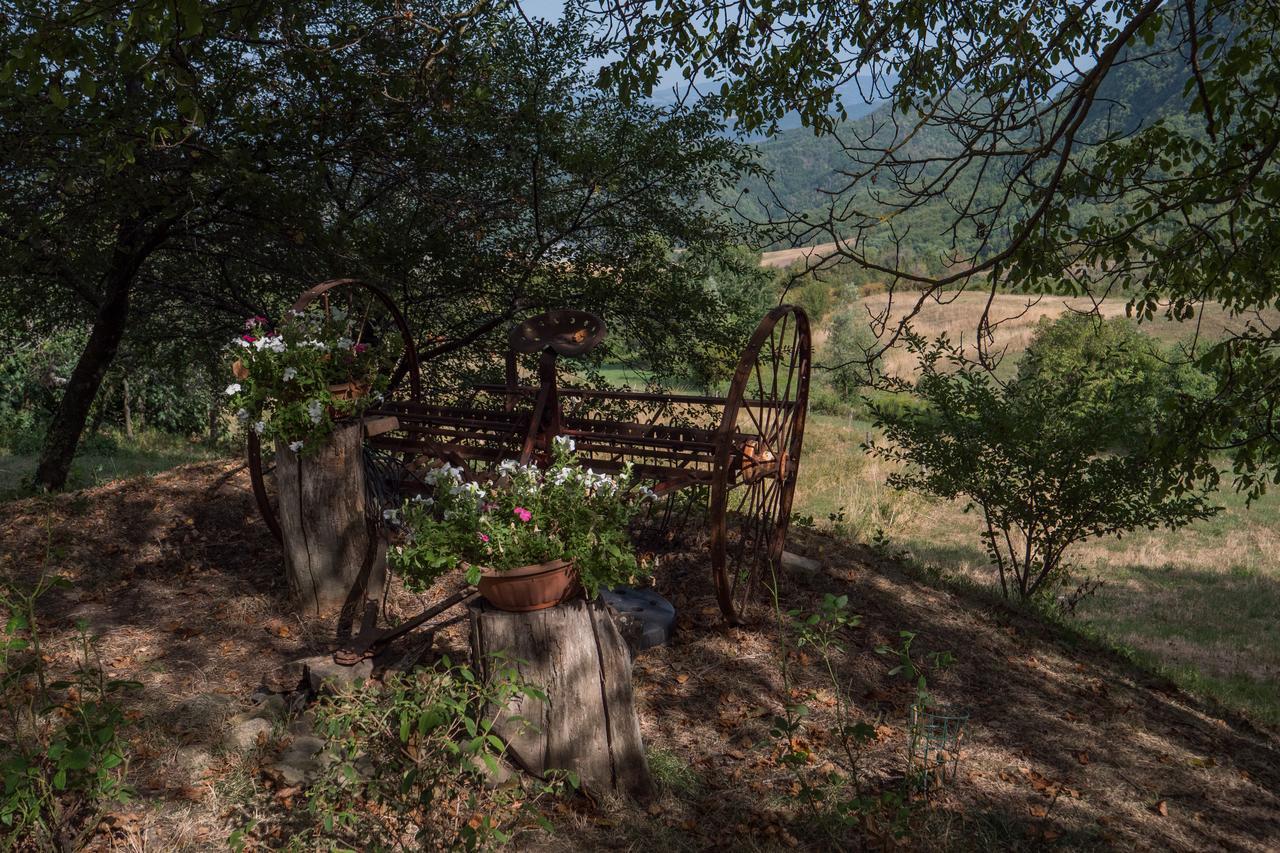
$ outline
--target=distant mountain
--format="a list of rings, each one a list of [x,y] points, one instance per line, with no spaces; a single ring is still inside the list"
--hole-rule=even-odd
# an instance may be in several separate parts
[[[808,128],[788,130],[754,143],[759,151],[759,163],[773,175],[769,181],[754,179],[743,184],[744,194],[738,210],[751,218],[763,218],[767,209],[781,206],[793,212],[807,211],[811,222],[825,221],[834,197],[843,206],[878,215],[891,210],[882,201],[889,182],[851,181],[849,174],[860,166],[840,144],[840,139],[856,140],[856,148],[877,148],[894,144],[896,133],[885,105],[866,115],[843,123],[835,136],[816,137]],[[1186,115],[1185,83],[1191,72],[1168,32],[1152,47],[1131,48],[1104,80],[1079,140],[1086,145],[1117,133],[1128,133],[1159,119]],[[956,238],[962,245],[976,236],[971,234],[952,235],[948,232],[952,216],[944,202],[936,202],[894,216],[895,227],[909,249],[935,258]],[[957,152],[960,144],[943,128],[930,127],[915,135],[902,151],[914,158]],[[973,191],[978,199],[993,198],[1004,189],[998,176],[987,176],[982,187],[973,187],[974,177],[951,187],[952,198],[961,198]],[[887,229],[877,227],[880,243],[889,243]],[[815,243],[831,239],[830,234],[816,233]],[[763,248],[786,248],[778,245]]]

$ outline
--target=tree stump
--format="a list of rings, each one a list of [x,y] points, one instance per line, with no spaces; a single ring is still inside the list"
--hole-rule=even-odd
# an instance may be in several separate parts
[[[376,601],[381,595],[385,579],[385,544],[375,520],[367,516],[361,424],[337,425],[326,444],[313,455],[301,457],[278,441],[276,451],[276,480],[286,573],[293,593],[304,610],[317,616],[342,609],[353,617],[365,600]]]
[[[516,696],[499,713],[493,731],[508,745],[510,757],[529,773],[541,777],[549,770],[573,770],[587,789],[597,793],[617,793],[644,800],[652,793],[651,781],[634,704],[630,654],[626,643],[604,604],[579,599],[552,608],[524,613],[499,612],[480,599],[470,605],[472,657],[484,679],[493,678],[495,669],[515,665],[524,681],[545,691],[548,701]]]

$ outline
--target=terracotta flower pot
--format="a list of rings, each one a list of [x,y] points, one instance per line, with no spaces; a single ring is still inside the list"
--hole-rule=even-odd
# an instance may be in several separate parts
[[[503,572],[483,568],[478,587],[479,591],[492,606],[500,610],[512,612],[527,612],[553,607],[574,597],[580,590],[572,563],[562,560],[555,560],[548,563],[526,566]]]
[[[371,385],[366,382],[348,382],[328,385],[328,390],[335,399],[344,401],[357,400],[367,395]],[[329,414],[332,419],[337,420],[345,415],[335,407],[329,406]]]
[[[342,400],[354,400],[365,396],[368,393],[370,385],[366,382],[345,382],[347,383],[330,384],[328,387],[329,392],[335,399]]]

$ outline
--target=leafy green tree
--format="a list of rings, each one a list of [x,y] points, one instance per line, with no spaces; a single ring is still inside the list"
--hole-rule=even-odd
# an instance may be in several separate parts
[[[1276,61],[1280,6],[1268,0],[1140,0],[1076,4],[976,0],[933,6],[907,0],[836,4],[806,0],[601,0],[590,5],[616,46],[617,59],[602,70],[602,78],[638,95],[653,90],[668,70],[681,70],[690,88],[712,92],[742,130],[768,132],[792,111],[816,133],[830,137],[837,152],[826,180],[798,208],[769,193],[758,208],[781,244],[839,243],[818,265],[852,260],[881,275],[890,289],[907,290],[880,344],[887,347],[906,332],[914,316],[944,289],[970,286],[1122,296],[1136,317],[1190,321],[1211,301],[1225,306],[1235,320],[1224,339],[1199,341],[1194,353],[1202,370],[1216,377],[1217,389],[1200,414],[1206,444],[1232,450],[1239,485],[1255,494],[1280,477],[1280,426],[1273,415],[1280,389],[1280,337],[1267,313],[1280,304],[1280,169],[1280,62]],[[856,126],[843,123],[857,100],[883,106]],[[916,269],[900,261],[901,249],[927,248],[933,257]],[[1190,455],[1187,474],[1217,476]],[[991,344],[985,313],[977,328],[980,347]]]
[[[346,274],[381,284],[404,306],[442,382],[486,365],[478,352],[496,351],[506,319],[541,306],[580,305],[604,312],[621,339],[652,348],[656,360],[693,349],[675,344],[697,338],[720,350],[738,344],[744,321],[716,322],[725,307],[701,268],[730,234],[698,200],[735,180],[747,161],[709,110],[621,103],[585,73],[595,51],[580,19],[570,14],[556,24],[526,19],[508,3],[446,2],[411,11],[392,1],[142,3],[126,8],[106,0],[88,0],[49,11],[42,2],[19,2],[0,21],[0,175],[8,195],[0,217],[0,317],[7,332],[22,325],[32,334],[92,327],[48,427],[35,480],[47,489],[60,487],[105,376],[120,352],[143,364],[157,348],[175,346],[207,364],[247,314],[277,317],[306,284]],[[647,275],[679,248],[680,260],[659,281]]]
[[[1204,391],[1203,376],[1169,360],[1156,344],[1121,318],[1101,323],[1090,317],[1069,316],[1041,325],[1015,379],[1002,387],[944,339],[931,345],[914,335],[909,343],[920,358],[920,374],[914,385],[897,379],[899,388],[916,403],[906,408],[872,404],[876,425],[884,429],[885,444],[871,444],[871,453],[905,466],[889,478],[893,485],[947,500],[963,499],[983,516],[982,539],[1005,593],[1031,599],[1063,578],[1069,548],[1092,538],[1123,534],[1139,528],[1176,528],[1212,514],[1206,485],[1187,492],[1161,452],[1180,425],[1179,409]]]
[[[861,303],[856,301],[838,311],[831,320],[827,342],[819,367],[830,366],[827,372],[827,378],[836,394],[846,403],[855,402],[862,390],[877,381],[880,376],[878,360],[875,356],[877,341],[869,323],[868,315]]]

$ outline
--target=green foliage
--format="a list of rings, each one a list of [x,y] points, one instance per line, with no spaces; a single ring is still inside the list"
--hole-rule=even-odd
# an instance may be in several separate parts
[[[985,521],[984,545],[999,574],[1002,590],[1026,600],[1065,579],[1067,549],[1090,538],[1122,534],[1138,528],[1178,527],[1215,512],[1207,502],[1208,486],[1188,491],[1161,451],[1179,442],[1179,407],[1203,389],[1202,377],[1169,364],[1150,340],[1116,320],[1099,326],[1092,318],[1066,317],[1040,327],[1015,380],[1002,387],[942,338],[931,346],[915,335],[908,344],[920,359],[920,375],[914,386],[896,379],[897,386],[917,403],[911,408],[872,407],[888,443],[868,446],[873,454],[908,466],[890,476],[890,484],[948,500],[964,498],[967,510],[978,508]]]
[[[828,370],[823,372],[827,381],[839,397],[847,403],[854,403],[866,387],[880,378],[878,342],[869,324],[867,313],[860,302],[855,302],[837,311],[831,321],[828,338],[822,360]]]
[[[307,824],[295,837],[295,845],[370,850],[402,849],[403,839],[411,837],[419,847],[474,850],[491,849],[510,841],[516,832],[533,827],[550,828],[538,812],[539,801],[578,787],[573,773],[550,773],[545,781],[497,789],[490,780],[507,748],[492,730],[499,711],[513,723],[507,703],[546,702],[545,693],[521,679],[515,661],[497,657],[486,660],[487,681],[466,665],[455,665],[446,657],[432,667],[388,675],[381,685],[369,685],[322,698],[316,708],[317,728],[334,758],[307,791]],[[250,826],[239,837],[241,844],[252,831]]]
[[[81,622],[78,626],[79,665],[67,680],[49,681],[35,610],[37,601],[53,588],[67,584],[58,576],[42,576],[32,590],[6,580],[0,583],[0,609],[10,614],[0,633],[0,710],[5,722],[0,738],[0,843],[7,849],[28,844],[43,850],[77,849],[96,827],[98,815],[112,803],[127,802],[131,794],[124,781],[128,751],[118,732],[126,724],[117,694],[140,684],[107,679],[98,660],[96,645]]]
[[[405,543],[393,547],[388,558],[416,586],[423,587],[463,563],[469,583],[478,583],[483,567],[500,572],[557,560],[568,560],[589,597],[594,598],[601,589],[631,582],[647,573],[637,557],[627,528],[640,503],[652,499],[652,491],[637,483],[628,465],[617,478],[583,469],[573,450],[572,440],[560,438],[555,441],[553,461],[545,470],[506,459],[497,469],[500,479],[485,488],[475,482],[463,482],[461,469],[446,464],[429,472],[424,479],[431,493],[407,500],[398,514],[393,510],[388,514],[408,532]]]
[[[383,285],[405,311],[423,351],[460,343],[428,360],[428,379],[446,387],[500,369],[506,318],[549,307],[580,306],[605,315],[618,345],[637,352],[663,376],[714,369],[716,359],[738,347],[753,322],[712,280],[720,250],[739,235],[700,202],[732,181],[750,162],[706,105],[659,108],[596,89],[590,69],[599,52],[583,19],[571,11],[554,23],[524,18],[511,4],[449,0],[406,11],[396,2],[136,3],[87,0],[70,10],[22,0],[0,19],[0,181],[7,189],[0,225],[0,327],[30,323],[36,333],[94,328],[105,346],[80,352],[88,377],[103,376],[118,353],[138,367],[163,368],[157,353],[172,349],[206,369],[220,360],[222,344],[249,312],[279,320],[302,288],[321,278],[345,274]],[[100,391],[93,380],[60,403],[93,400]],[[461,347],[471,330],[492,319],[493,332]],[[70,412],[65,427],[78,438],[80,413]]]
[[[1008,3],[964,2],[928,10],[913,0],[851,5],[843,14],[828,14],[811,0],[759,0],[730,4],[706,0],[669,0],[660,4],[591,3],[615,39],[616,58],[602,70],[602,79],[634,94],[647,93],[673,67],[718,94],[717,104],[745,130],[770,132],[793,109],[815,133],[795,132],[762,149],[762,167],[776,174],[764,190],[752,188],[744,213],[788,245],[841,241],[840,255],[882,275],[886,287],[940,291],[957,286],[1124,297],[1133,317],[1197,323],[1206,303],[1224,305],[1234,322],[1220,336],[1199,341],[1193,355],[1217,386],[1197,414],[1205,444],[1230,449],[1237,487],[1256,497],[1280,478],[1280,432],[1274,425],[1280,341],[1271,312],[1280,307],[1280,186],[1275,159],[1280,146],[1280,63],[1275,62],[1280,6],[1268,0],[1203,0],[1185,3],[1038,4],[1012,13]],[[1219,477],[1196,445],[1180,462],[1189,481]],[[881,106],[876,113],[850,124],[847,101],[855,98]]]
[[[235,341],[233,373],[242,380],[225,388],[239,420],[265,438],[277,440],[296,453],[314,453],[333,429],[335,418],[355,416],[373,403],[384,389],[388,372],[396,366],[388,362],[388,355],[378,347],[362,342],[358,318],[348,316],[339,308],[328,309],[315,302],[302,312],[290,312],[275,330],[269,330],[263,317],[252,317],[244,324],[247,331]],[[335,395],[334,386],[353,386],[346,392]]]

